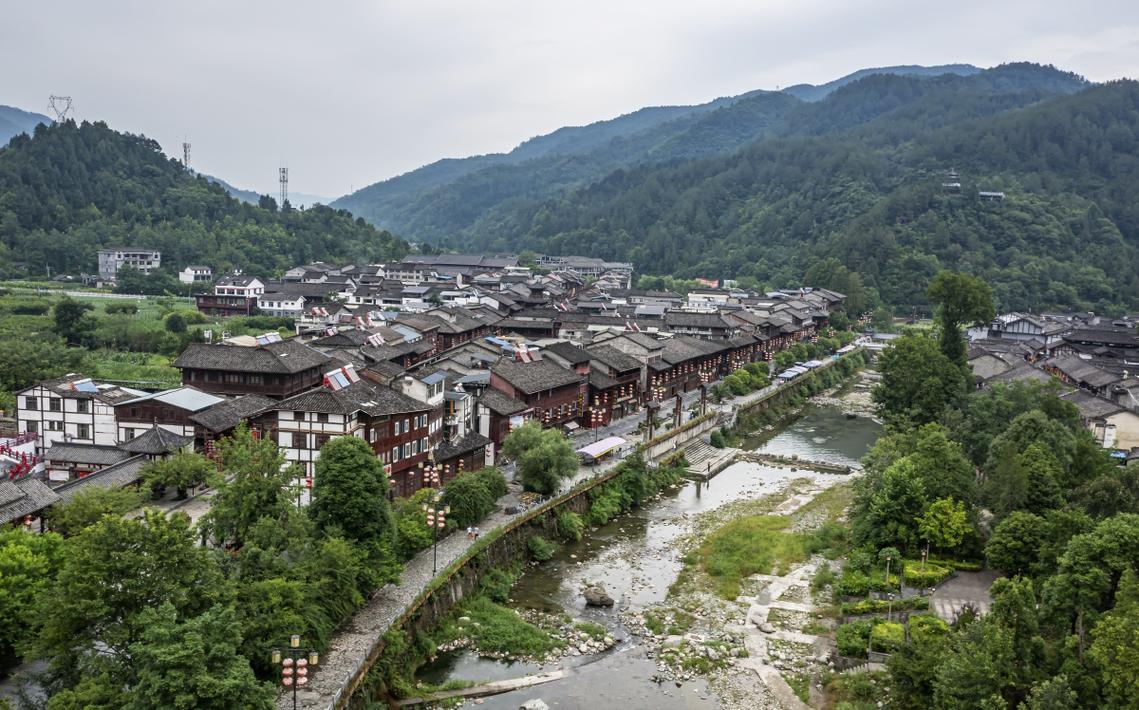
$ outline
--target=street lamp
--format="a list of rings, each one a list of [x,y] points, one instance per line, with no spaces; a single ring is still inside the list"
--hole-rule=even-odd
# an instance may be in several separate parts
[[[301,648],[301,637],[298,633],[290,636],[290,642],[288,648],[273,648],[271,657],[272,665],[281,665],[281,686],[292,689],[293,703],[294,710],[297,706],[297,687],[307,685],[309,668],[319,664],[319,652],[313,648]]]
[[[427,525],[432,529],[433,535],[433,577],[437,572],[437,552],[438,534],[439,530],[444,529],[446,524],[446,515],[450,514],[450,506],[446,505],[440,508],[438,504],[443,496],[440,492],[436,491],[431,499],[429,504],[423,504],[422,509],[426,518]]]
[[[424,471],[424,487],[433,488],[437,488],[440,484],[440,476],[433,462],[429,462]]]

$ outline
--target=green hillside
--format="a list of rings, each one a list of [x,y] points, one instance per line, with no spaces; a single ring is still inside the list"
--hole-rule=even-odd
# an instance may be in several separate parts
[[[406,252],[407,243],[340,210],[324,207],[278,210],[274,200],[264,197],[258,205],[242,203],[202,176],[193,176],[164,154],[154,140],[116,132],[103,123],[68,123],[37,127],[34,136],[17,136],[0,154],[0,270],[4,275],[43,274],[49,266],[53,273],[95,271],[97,249],[109,246],[143,246],[162,250],[164,265],[173,271],[191,263],[211,265],[217,273],[237,268],[256,275],[267,275],[308,261],[371,261],[397,257]]]

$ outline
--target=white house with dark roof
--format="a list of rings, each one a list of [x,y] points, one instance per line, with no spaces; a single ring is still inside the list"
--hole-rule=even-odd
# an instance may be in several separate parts
[[[212,281],[213,276],[213,272],[211,267],[203,265],[189,265],[178,273],[178,278],[181,283],[189,284]]]
[[[70,374],[61,378],[45,381],[17,393],[17,425],[19,433],[33,433],[39,436],[38,447],[40,451],[58,442],[112,446],[118,442],[117,422],[114,408],[117,404],[146,395],[145,392],[115,385],[95,382],[90,378],[77,374]]]

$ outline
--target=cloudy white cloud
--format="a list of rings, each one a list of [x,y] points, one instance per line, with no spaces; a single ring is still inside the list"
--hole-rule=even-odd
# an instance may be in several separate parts
[[[275,192],[277,166],[288,164],[293,190],[335,196],[443,157],[507,150],[523,140],[556,128],[610,117],[647,105],[694,103],[754,89],[823,82],[866,66],[965,62],[986,66],[1017,59],[1051,63],[1098,81],[1136,75],[1139,55],[1139,3],[1112,0],[1095,3],[960,0],[956,3],[891,0],[702,0],[536,2],[532,0],[318,2],[291,0],[165,2],[64,0],[7,7],[0,33],[0,58],[6,68],[0,102],[42,112],[51,93],[72,95],[79,118],[105,120],[114,127],[151,136],[176,155],[185,136],[193,143],[193,166],[247,188]]]

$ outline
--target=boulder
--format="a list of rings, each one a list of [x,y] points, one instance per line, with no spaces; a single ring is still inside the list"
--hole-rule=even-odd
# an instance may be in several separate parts
[[[775,633],[776,629],[770,622],[765,622],[759,626],[759,627],[762,632],[766,634],[770,634]]]
[[[588,588],[583,592],[587,605],[598,607],[612,607],[615,602],[605,591],[603,587],[599,585],[595,585]]]
[[[520,706],[519,710],[549,710],[549,706],[541,699],[532,699],[527,701]]]

